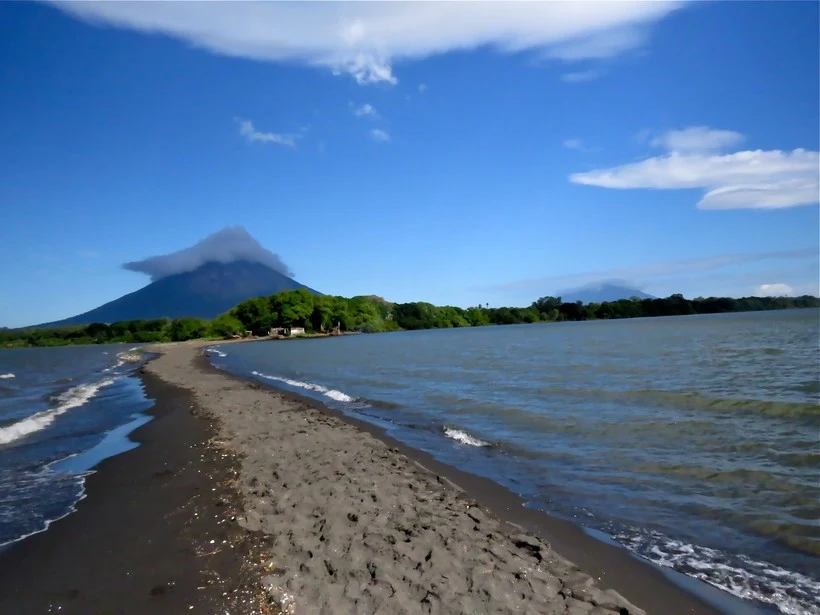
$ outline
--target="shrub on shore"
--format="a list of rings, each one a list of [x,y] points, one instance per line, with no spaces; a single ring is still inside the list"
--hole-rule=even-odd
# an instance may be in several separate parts
[[[354,332],[373,333],[403,330],[462,327],[603,319],[613,319],[820,307],[820,299],[811,296],[793,297],[701,298],[690,300],[678,294],[662,299],[624,299],[617,301],[585,304],[564,302],[560,297],[543,297],[524,308],[477,306],[465,309],[452,306],[437,306],[424,302],[394,304],[376,296],[345,297],[312,294],[303,289],[247,300],[211,321],[188,317],[173,319],[136,320],[47,329],[0,330],[0,347],[49,346],[112,343],[148,343],[202,339],[226,339],[250,332],[256,336],[266,336],[272,329],[300,327],[307,333]]]

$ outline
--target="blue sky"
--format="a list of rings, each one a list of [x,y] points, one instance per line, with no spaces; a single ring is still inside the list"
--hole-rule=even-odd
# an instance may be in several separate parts
[[[62,3],[0,3],[0,259],[0,325],[17,326],[71,316],[147,284],[148,276],[121,268],[121,264],[179,250],[226,226],[242,225],[267,248],[279,254],[298,280],[328,294],[376,294],[398,301],[425,300],[440,304],[526,305],[539,296],[602,279],[624,279],[655,295],[818,294],[818,99],[818,4],[794,2],[600,3],[351,3]]]

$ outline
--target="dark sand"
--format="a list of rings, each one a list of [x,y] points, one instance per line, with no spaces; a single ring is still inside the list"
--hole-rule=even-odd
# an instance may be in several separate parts
[[[243,527],[267,536],[271,556],[260,578],[271,605],[287,613],[311,614],[408,613],[556,613],[601,615],[611,613],[702,614],[715,611],[668,581],[657,570],[633,558],[625,550],[596,541],[574,525],[522,507],[521,500],[496,484],[436,462],[428,455],[403,446],[370,425],[338,415],[320,404],[216,371],[191,347],[179,346],[164,349],[165,354],[147,368],[168,382],[193,391],[199,409],[218,420],[225,446],[242,457],[238,488],[244,497],[245,511],[240,520]]]
[[[147,393],[157,400],[153,420],[134,434],[141,447],[106,461],[87,482],[88,497],[78,504],[78,511],[0,557],[0,614],[76,613],[84,615],[190,613],[249,615],[253,613],[340,614],[393,613],[511,613],[597,615],[620,613],[648,613],[714,615],[714,611],[621,549],[594,540],[572,524],[522,507],[520,499],[493,482],[459,471],[392,440],[371,425],[340,416],[320,404],[228,375],[209,366],[193,344],[162,346],[163,355],[144,368]]]
[[[142,446],[102,462],[86,484],[87,497],[78,503],[76,512],[52,524],[48,530],[20,542],[0,557],[0,615],[75,614],[79,615],[215,613],[247,614],[254,611],[248,606],[258,602],[259,588],[256,565],[262,559],[256,552],[259,540],[229,520],[239,514],[241,501],[233,486],[238,466],[236,458],[208,444],[216,429],[211,420],[192,414],[192,395],[146,374],[146,391],[158,403],[149,411],[155,418],[130,436]]]

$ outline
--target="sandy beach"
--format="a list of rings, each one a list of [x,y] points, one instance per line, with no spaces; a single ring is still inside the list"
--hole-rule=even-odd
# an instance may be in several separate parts
[[[162,348],[164,354],[145,369],[168,383],[192,391],[199,412],[217,420],[221,446],[240,456],[238,488],[245,502],[239,525],[265,537],[268,558],[260,570],[260,581],[272,611],[303,614],[394,613],[707,613],[713,611],[664,580],[660,574],[620,550],[589,538],[571,524],[553,520],[539,512],[523,510],[520,501],[488,481],[456,471],[391,441],[372,427],[339,416],[318,404],[228,375],[210,367],[193,345]],[[561,554],[543,538],[561,536]],[[585,572],[564,556],[586,563]],[[524,529],[526,525],[539,529],[541,537]]]
[[[162,354],[141,369],[147,394],[156,400],[151,421],[131,435],[142,446],[103,462],[87,481],[87,497],[77,504],[77,511],[0,556],[0,613],[136,614],[193,613],[243,615],[284,613],[301,615],[390,613],[677,614],[708,615],[715,611],[624,550],[593,539],[575,525],[522,506],[521,500],[496,483],[458,470],[389,438],[374,426],[338,414],[316,402],[230,375],[211,366],[197,343],[183,343],[151,348]]]

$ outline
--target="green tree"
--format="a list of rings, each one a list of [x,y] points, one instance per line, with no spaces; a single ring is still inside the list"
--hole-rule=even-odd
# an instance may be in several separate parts
[[[282,325],[288,327],[293,326],[306,327],[313,311],[313,295],[308,291],[304,289],[300,289],[295,291],[288,291],[277,293],[270,298],[270,303],[271,311],[277,313],[279,318],[274,318],[274,321],[281,321]]]
[[[198,318],[186,317],[174,319],[171,324],[170,331],[171,341],[183,341],[205,337],[209,331],[209,327],[207,321]]]
[[[219,316],[211,322],[210,329],[211,333],[214,337],[229,338],[235,335],[241,335],[245,330],[243,323],[237,318],[229,313],[226,313]]]
[[[486,326],[490,324],[490,320],[488,311],[479,306],[477,307],[471,307],[466,310],[465,317],[470,326]]]

